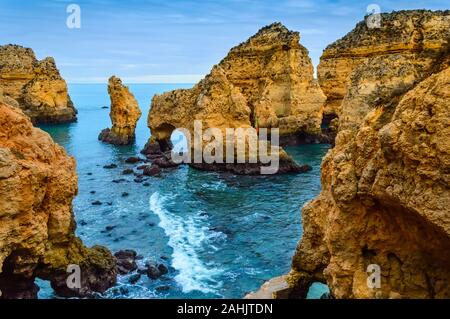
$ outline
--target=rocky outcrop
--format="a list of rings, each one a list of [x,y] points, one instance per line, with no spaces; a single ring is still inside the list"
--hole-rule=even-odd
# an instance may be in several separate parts
[[[201,81],[191,89],[181,89],[154,96],[148,119],[148,125],[153,135],[144,152],[148,154],[159,147],[154,143],[159,143],[163,152],[170,148],[170,135],[176,128],[187,128],[193,137],[194,120],[202,120],[202,129],[217,128],[223,131],[225,137],[225,128],[279,128],[281,136],[312,136],[318,139],[321,135],[322,109],[325,97],[313,77],[313,68],[307,50],[299,44],[300,33],[290,31],[280,24],[276,23],[262,29],[245,42],[233,48],[225,58]],[[202,168],[209,166],[202,162]],[[221,169],[227,169],[225,165],[221,165]]]
[[[99,136],[99,140],[108,143],[119,145],[127,145],[135,141],[135,130],[137,123],[141,116],[141,111],[135,98],[126,86],[124,86],[119,78],[112,76],[109,80],[108,91],[111,101],[111,109],[110,116],[112,124],[112,129],[108,128],[102,131]]]
[[[15,45],[0,46],[0,87],[3,91],[3,94],[10,99],[15,100],[14,104],[18,105],[33,122],[38,124],[71,122],[76,120],[76,110],[68,94],[67,84],[61,76],[56,66],[54,59],[50,57],[40,61],[37,60],[34,53],[31,49]]]
[[[302,208],[303,236],[293,260],[292,270],[288,279],[292,297],[305,297],[310,285],[316,281],[327,283],[335,298],[450,298],[450,257],[448,253],[450,246],[450,132],[448,124],[450,120],[450,71],[449,66],[450,12],[413,11],[382,14],[382,29],[370,30],[361,23],[349,34],[328,48],[322,61],[322,73],[327,65],[330,77],[346,83],[347,88],[337,86],[335,91],[344,96],[340,108],[339,132],[336,139],[336,145],[325,157],[322,164],[322,193]],[[346,81],[339,69],[347,61],[353,61],[364,56]],[[368,285],[368,280],[373,271],[368,265],[380,266],[380,287]],[[332,52],[343,57],[332,62]],[[330,93],[325,83],[324,91]]]
[[[354,30],[339,40],[328,46],[321,57],[318,69],[318,77],[321,88],[327,97],[327,101],[324,110],[325,115],[336,115],[341,116],[342,108],[342,102],[352,84],[351,76],[356,69],[364,64],[375,67],[375,63],[389,58],[396,59],[401,58],[408,62],[408,67],[418,72],[429,69],[434,60],[441,54],[443,48],[446,44],[449,36],[449,26],[448,11],[441,11],[435,12],[423,10],[415,11],[401,11],[388,14],[381,14],[381,28],[368,28],[366,21],[359,22]],[[405,75],[405,81],[409,82],[412,78]],[[375,85],[380,84],[374,82],[369,85]]]
[[[284,275],[285,276],[276,277],[264,283],[258,291],[247,294],[243,299],[288,299],[291,291],[288,284],[286,280],[288,276]]]
[[[35,298],[38,289],[34,282],[36,277],[49,280],[56,294],[63,296],[87,296],[95,292],[103,292],[116,282],[116,267],[115,260],[109,251],[103,247],[86,248],[74,234],[76,226],[72,209],[72,201],[77,192],[77,177],[75,167],[75,160],[67,155],[63,148],[54,143],[48,134],[34,127],[28,118],[23,112],[13,106],[0,102],[0,284],[0,288],[3,298]],[[69,289],[66,283],[68,277],[67,268],[71,264],[79,266],[81,271],[81,288]]]

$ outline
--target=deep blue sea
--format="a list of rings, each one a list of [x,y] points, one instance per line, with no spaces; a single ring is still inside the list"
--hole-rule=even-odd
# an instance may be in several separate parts
[[[152,95],[178,88],[190,88],[189,84],[171,85],[139,84],[130,86],[140,105],[143,114],[137,128],[135,145],[119,147],[101,143],[97,139],[99,132],[110,125],[109,110],[101,108],[110,104],[106,85],[98,84],[69,85],[69,92],[79,112],[77,123],[40,127],[45,130],[76,159],[79,179],[79,192],[74,201],[74,211],[77,223],[77,235],[89,246],[97,244],[103,245],[114,251],[122,249],[134,249],[145,258],[140,263],[150,260],[162,262],[170,266],[170,273],[154,281],[143,275],[137,284],[129,285],[127,276],[119,277],[119,285],[109,290],[104,296],[108,298],[241,298],[247,293],[256,289],[269,278],[288,273],[292,256],[302,233],[300,208],[320,192],[320,162],[328,149],[329,145],[308,145],[292,147],[286,149],[299,163],[312,165],[313,170],[305,174],[272,176],[234,176],[229,174],[198,171],[187,166],[164,172],[161,177],[150,177],[147,181],[149,186],[134,182],[134,176],[121,175],[122,170],[136,166],[123,163],[126,158],[138,155],[150,135],[146,122]],[[38,281],[41,287],[40,298],[54,298],[47,282]],[[318,298],[327,288],[317,283],[311,290],[309,297]],[[106,170],[103,166],[112,163],[118,164],[118,169]],[[111,182],[122,177],[127,181],[120,183]],[[91,205],[96,200],[103,202],[101,206]],[[124,192],[130,193],[128,197],[121,197]],[[106,231],[107,226],[115,227],[110,231]]]

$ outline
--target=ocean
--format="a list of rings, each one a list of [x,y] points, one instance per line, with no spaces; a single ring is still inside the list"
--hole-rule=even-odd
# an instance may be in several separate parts
[[[290,147],[285,149],[301,164],[310,164],[313,170],[304,174],[272,176],[237,176],[226,173],[205,172],[182,166],[176,169],[164,171],[161,177],[149,177],[146,184],[134,182],[134,176],[122,175],[122,170],[134,167],[124,162],[129,156],[137,156],[150,136],[150,132],[146,125],[152,95],[179,88],[190,88],[191,84],[130,84],[130,89],[137,99],[143,114],[137,126],[135,145],[119,147],[102,143],[96,139],[101,130],[111,126],[109,115],[109,98],[106,84],[71,84],[68,90],[79,112],[77,123],[40,127],[46,131],[76,159],[79,182],[79,192],[74,201],[74,213],[78,225],[76,233],[88,246],[99,244],[107,247],[114,252],[123,249],[133,249],[144,258],[139,263],[149,260],[165,263],[169,268],[168,274],[156,280],[144,276],[135,284],[129,284],[127,275],[119,277],[119,283],[104,294],[103,298],[242,298],[246,293],[258,289],[267,279],[287,273],[290,268],[291,259],[302,233],[300,208],[320,192],[320,162],[330,146],[322,144]],[[39,298],[55,298],[47,282],[39,280]],[[317,298],[327,291],[326,285],[315,284],[309,294],[309,298]],[[113,163],[119,166],[114,169],[104,169],[103,166]],[[103,205],[97,206],[91,204],[95,201],[101,201]],[[126,179],[120,183],[111,182],[118,179]]]

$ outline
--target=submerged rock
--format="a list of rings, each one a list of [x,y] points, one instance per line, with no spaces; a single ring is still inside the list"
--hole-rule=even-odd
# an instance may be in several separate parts
[[[141,112],[139,108],[138,103],[133,94],[129,91],[128,87],[124,86],[119,78],[112,76],[109,80],[108,91],[111,101],[111,110],[110,114],[112,125],[111,129],[108,128],[102,131],[99,136],[99,140],[110,144],[123,145],[131,144],[135,139],[135,129],[138,121],[141,116]]]
[[[151,279],[155,280],[168,273],[169,272],[168,267],[163,264],[158,264],[154,262],[147,262],[145,266],[146,272],[148,277]]]
[[[0,46],[0,87],[3,91],[3,93],[9,100],[8,104],[21,108],[26,115],[36,124],[55,123],[71,122],[76,121],[76,110],[69,96],[66,82],[61,76],[56,66],[54,59],[50,57],[44,59],[38,62],[32,49],[26,48],[16,45]]]
[[[146,166],[143,171],[143,174],[147,176],[156,176],[160,175],[161,171],[160,167],[158,165],[152,164],[151,166],[149,165]]]
[[[125,160],[125,163],[131,164],[135,164],[141,162],[145,161],[144,160],[144,159],[137,157],[130,157]]]
[[[134,173],[134,170],[132,169],[126,169],[122,171],[122,174],[125,175],[130,175]]]
[[[72,200],[78,192],[75,160],[67,155],[63,148],[54,143],[48,134],[34,127],[28,117],[20,109],[0,103],[0,199],[0,217],[2,221],[0,227],[0,288],[3,298],[15,298],[20,297],[35,298],[37,290],[34,281],[36,277],[49,281],[58,296],[88,296],[95,292],[103,292],[116,283],[115,259],[106,248],[98,246],[87,249],[74,233],[76,225],[73,217]],[[69,275],[66,270],[69,265],[79,265],[81,272],[81,288],[68,289],[66,281]]]
[[[141,274],[137,273],[132,275],[128,278],[128,282],[131,284],[135,284],[140,280],[141,276]]]

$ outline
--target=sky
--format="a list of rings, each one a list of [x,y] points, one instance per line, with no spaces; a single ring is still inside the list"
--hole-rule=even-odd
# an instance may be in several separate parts
[[[377,4],[383,12],[405,9],[450,9],[450,0],[411,1],[407,0],[386,1],[318,0],[119,0],[0,0],[0,45],[12,43],[32,48],[39,59],[53,56],[64,78],[70,83],[105,83],[113,73],[128,83],[195,83],[208,73],[214,64],[218,63],[232,47],[244,41],[264,26],[279,21],[290,29],[301,32],[300,43],[308,49],[315,67],[326,46],[348,33],[366,14],[368,5]],[[67,28],[67,7],[71,4],[77,4],[81,10],[81,28]]]

